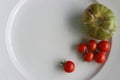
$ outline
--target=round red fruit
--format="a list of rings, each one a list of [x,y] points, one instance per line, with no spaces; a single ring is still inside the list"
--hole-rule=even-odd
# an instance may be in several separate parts
[[[91,51],[88,52],[83,55],[85,61],[90,62],[92,61],[94,56],[93,52],[89,52]]]
[[[103,52],[99,52],[98,53],[97,52],[95,56],[95,60],[97,63],[101,63],[100,64],[105,62],[106,60],[106,56]]]
[[[97,46],[97,42],[94,40],[89,40],[88,45],[88,49],[92,51],[96,50]]]
[[[77,48],[79,53],[84,53],[87,49],[87,45],[83,43],[79,44]]]
[[[103,52],[109,52],[110,48],[110,44],[109,41],[102,41],[98,43],[98,50],[99,50]]]
[[[67,61],[63,64],[64,68],[64,71],[68,73],[70,73],[74,71],[75,69],[75,64],[71,61]]]

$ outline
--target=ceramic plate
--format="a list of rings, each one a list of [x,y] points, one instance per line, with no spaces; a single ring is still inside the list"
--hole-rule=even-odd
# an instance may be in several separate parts
[[[98,80],[104,80],[105,78],[101,78],[102,74],[102,73],[107,74],[110,72],[117,71],[117,70],[120,66],[119,64],[118,64],[120,60],[119,56],[119,45],[120,43],[119,38],[120,40],[119,33],[119,27],[117,32],[112,39],[112,48],[110,52],[110,54],[106,63],[104,64],[98,64],[93,61],[94,62],[88,63],[83,61],[81,57],[82,56],[79,56],[74,48],[75,45],[79,43],[88,39],[89,39],[84,33],[83,29],[76,26],[74,22],[76,17],[76,16],[81,17],[83,12],[88,5],[95,2],[94,0],[41,0],[22,0],[17,3],[17,4],[12,11],[7,22],[6,33],[5,37],[7,49],[12,62],[19,72],[28,80],[93,80],[91,79]],[[65,59],[68,60],[72,60],[76,65],[76,70],[72,73],[65,73],[59,66],[59,62]],[[108,0],[110,1],[102,1],[100,2],[104,4],[112,9],[118,17],[118,21],[120,21],[119,10],[117,7],[112,5],[113,0]],[[117,0],[116,1],[116,6],[117,4]]]

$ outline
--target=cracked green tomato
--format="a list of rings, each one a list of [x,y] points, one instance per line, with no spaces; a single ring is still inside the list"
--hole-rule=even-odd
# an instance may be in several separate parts
[[[108,39],[112,37],[112,36],[116,30],[118,25],[117,24],[117,20],[114,13],[111,11],[113,10],[111,10],[102,4],[98,3],[93,3],[95,4],[91,4],[85,11],[83,15],[83,23],[85,26],[84,25],[85,29],[85,30],[90,37],[100,40]]]

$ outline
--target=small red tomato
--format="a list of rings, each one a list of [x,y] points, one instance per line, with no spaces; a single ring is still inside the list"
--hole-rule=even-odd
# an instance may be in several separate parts
[[[80,44],[79,44],[77,48],[78,52],[83,53],[86,51],[87,47],[87,45],[83,43],[82,43]]]
[[[97,42],[94,40],[89,40],[88,45],[88,49],[92,51],[96,50],[97,46]]]
[[[88,53],[84,54],[84,56],[83,56],[85,61],[90,62],[92,61],[94,56],[93,52],[89,52],[91,51],[87,52]]]
[[[106,55],[102,52],[98,52],[97,54],[96,52],[95,58],[94,58],[97,63],[104,63],[106,60]]]
[[[103,52],[109,52],[110,48],[110,44],[109,41],[102,41],[98,43],[98,50],[99,50]]]
[[[75,64],[71,61],[67,61],[63,64],[64,68],[64,71],[68,73],[70,73],[74,71],[75,69]]]

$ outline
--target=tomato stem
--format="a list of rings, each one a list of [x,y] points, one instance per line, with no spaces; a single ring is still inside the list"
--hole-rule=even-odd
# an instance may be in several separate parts
[[[64,60],[59,63],[63,66],[65,64],[66,60]]]

